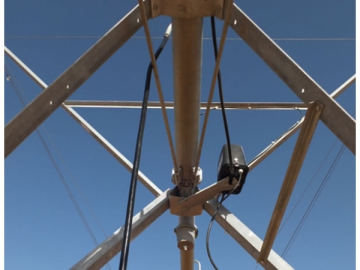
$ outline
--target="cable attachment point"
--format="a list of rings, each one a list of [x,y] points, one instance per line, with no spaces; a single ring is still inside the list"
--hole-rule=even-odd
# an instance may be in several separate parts
[[[176,173],[174,169],[172,169],[172,173],[171,180],[173,184],[177,186],[180,183],[182,174],[182,169],[183,168],[179,167],[177,172]]]

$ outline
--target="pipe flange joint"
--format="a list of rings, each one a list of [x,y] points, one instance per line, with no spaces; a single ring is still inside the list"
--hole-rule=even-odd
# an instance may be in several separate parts
[[[176,232],[177,234],[178,230],[183,229],[188,229],[188,230],[190,229],[195,231],[195,238],[197,238],[198,234],[198,229],[196,225],[185,224],[181,224],[177,226],[174,230],[175,234]]]
[[[175,232],[177,236],[177,240],[178,244],[177,245],[180,250],[189,251],[187,250],[192,250],[194,247],[194,243],[195,239],[198,235],[198,230],[196,226],[195,225],[187,224],[181,224],[175,228],[174,231]]]

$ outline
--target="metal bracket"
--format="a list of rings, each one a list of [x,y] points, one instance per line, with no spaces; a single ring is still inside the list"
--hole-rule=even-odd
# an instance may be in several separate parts
[[[171,180],[173,184],[177,186],[180,182],[182,174],[182,169],[183,168],[179,167],[177,172],[176,173],[174,169],[172,169],[172,173]]]
[[[198,185],[202,180],[202,171],[200,167],[199,166],[197,172],[195,172],[195,167],[192,168],[193,172],[193,175],[191,181],[182,179],[182,169],[180,166],[178,170],[176,173],[174,169],[172,169],[172,175],[171,180],[174,185],[184,187],[193,187]]]
[[[232,184],[229,184],[229,178],[227,177],[206,188],[202,190],[197,189],[194,194],[185,198],[184,197],[180,197],[178,187],[175,187],[171,192],[169,196],[169,203],[170,213],[175,215],[182,216],[190,216],[201,215],[204,203],[209,200],[214,198],[218,194],[223,191],[232,190],[238,183],[236,179],[234,179]]]
[[[151,18],[154,18],[160,15],[170,16],[172,17],[188,19],[193,18],[199,18],[211,16],[214,16],[222,20],[224,16],[223,13],[225,0],[163,0],[150,0],[151,12]]]
[[[197,168],[197,172],[195,172],[196,167],[195,169],[195,167],[192,168],[193,172],[193,176],[194,180],[193,182],[195,186],[196,186],[201,183],[202,179],[202,171],[200,167]]]
[[[203,207],[202,208],[202,203],[194,206],[190,208],[184,209],[179,203],[180,201],[184,199],[184,198],[180,196],[180,194],[178,186],[177,186],[170,192],[169,199],[169,203],[170,213],[174,215],[183,216],[194,216],[201,215]],[[200,191],[199,190],[196,186],[196,192]]]

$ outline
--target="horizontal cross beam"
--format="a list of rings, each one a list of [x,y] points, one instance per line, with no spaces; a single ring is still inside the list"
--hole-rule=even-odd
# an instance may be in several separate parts
[[[225,109],[249,109],[247,110],[256,109],[280,109],[305,109],[308,107],[304,103],[286,102],[225,102],[224,105]],[[136,101],[100,101],[92,100],[94,101],[86,100],[68,100],[64,102],[68,107],[95,108],[142,108],[142,102]],[[160,109],[161,107],[160,102],[154,101],[148,103],[148,108],[153,108]],[[212,102],[210,106],[211,110],[221,110],[221,102]],[[174,109],[174,102],[165,102],[165,107],[168,109]],[[200,104],[200,109],[206,109],[207,103],[202,101]]]

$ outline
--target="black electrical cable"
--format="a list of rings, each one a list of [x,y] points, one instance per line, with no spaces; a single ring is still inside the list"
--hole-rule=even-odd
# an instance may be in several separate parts
[[[218,269],[215,263],[212,258],[209,246],[209,239],[212,226],[214,220],[222,203],[225,199],[224,200],[225,196],[223,193],[220,201],[219,201],[215,212],[211,219],[209,224],[208,227],[206,237],[206,246],[207,254],[211,263],[214,268],[214,269],[218,270]]]
[[[222,86],[222,82],[221,78],[220,67],[217,75],[218,81],[219,94],[222,111],[222,114],[225,132],[228,150],[229,155],[230,167],[230,173],[229,184],[232,184],[234,171],[232,157],[231,146],[229,132],[228,128],[227,121],[224,104]],[[214,51],[215,59],[216,60],[218,55],[218,51],[216,37],[215,21],[214,16],[211,16],[211,22],[212,38]]]
[[[210,234],[213,222],[222,204],[237,188],[240,184],[240,180],[239,180],[235,187],[227,194],[226,195],[222,193],[222,197],[221,198],[218,202],[216,210],[209,223],[206,236],[206,244],[207,254],[211,263],[215,270],[219,270],[218,269],[215,263],[212,258],[209,246],[209,242]],[[240,171],[240,178],[238,179],[241,179],[241,174],[244,172]]]
[[[122,250],[120,260],[119,270],[126,270],[129,251],[129,247],[131,238],[132,219],[135,201],[137,179],[140,162],[141,151],[142,145],[142,141],[144,130],[146,117],[148,97],[149,97],[151,77],[153,67],[150,62],[147,72],[143,101],[141,112],[141,115],[138,133],[132,172],[128,201],[124,230],[122,246]],[[161,53],[170,36],[171,28],[171,24],[167,29],[162,42],[154,55],[156,60]]]
[[[229,184],[232,184],[234,172],[232,157],[230,138],[229,133],[226,116],[224,102],[223,97],[222,84],[220,68],[217,75],[218,82],[219,94],[222,112],[223,121],[225,132],[226,138],[229,157],[230,167]],[[227,195],[223,194],[218,204],[215,212],[210,221],[207,232],[206,239],[206,244],[207,254],[211,263],[215,270],[219,270],[216,265],[212,258],[209,246],[209,239],[212,226],[214,220],[218,212],[220,207],[225,200],[233,193],[240,183],[240,180],[239,181],[233,190],[231,190]],[[216,37],[215,21],[212,15],[211,20],[212,37],[214,52],[215,60],[217,59],[218,53]],[[241,180],[241,174],[240,178]]]

